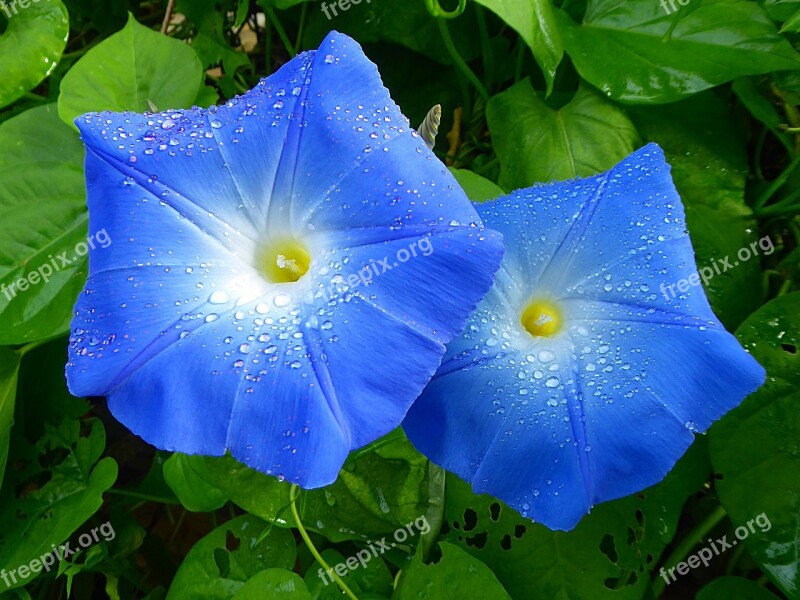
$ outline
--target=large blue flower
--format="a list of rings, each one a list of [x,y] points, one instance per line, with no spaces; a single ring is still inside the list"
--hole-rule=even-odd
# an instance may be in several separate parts
[[[502,232],[508,249],[493,288],[469,319],[464,333],[450,344],[442,366],[407,416],[404,427],[414,445],[434,461],[472,483],[475,492],[492,494],[533,519],[555,529],[571,529],[594,504],[633,493],[661,480],[699,433],[765,381],[764,371],[715,318],[700,286],[673,297],[667,286],[689,276],[696,268],[680,201],[659,147],[648,145],[602,176],[523,189],[477,209],[486,224]]]
[[[301,54],[250,92],[220,107],[151,114],[90,114],[76,120],[87,148],[86,167],[90,231],[106,230],[113,244],[91,252],[89,281],[76,306],[67,372],[70,389],[75,395],[107,395],[112,413],[135,433],[159,448],[211,455],[230,453],[250,466],[311,488],[332,482],[350,450],[365,445],[399,425],[409,407],[436,370],[445,351],[444,344],[458,334],[468,316],[491,285],[502,256],[501,236],[484,229],[475,210],[442,164],[427,149],[382,86],[377,70],[353,40],[334,32],[317,51]]]

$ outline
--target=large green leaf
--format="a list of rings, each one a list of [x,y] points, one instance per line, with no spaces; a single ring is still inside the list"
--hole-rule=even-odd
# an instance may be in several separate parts
[[[675,533],[682,506],[686,498],[706,481],[709,471],[704,440],[700,438],[677,464],[664,481],[635,495],[598,505],[570,532],[552,531],[523,517],[502,503],[486,495],[475,495],[467,484],[454,476],[448,476],[446,514],[447,530],[446,539],[457,544],[488,566],[513,598],[552,598],[560,600],[639,600],[649,584],[649,572]]]
[[[661,145],[672,168],[672,175],[685,207],[688,227],[699,268],[710,267],[714,275],[704,284],[713,309],[724,324],[732,330],[763,301],[759,258],[765,251],[756,246],[759,256],[752,256],[746,261],[741,261],[736,254],[743,248],[749,251],[758,238],[754,230],[750,209],[745,205],[744,196],[747,171],[747,154],[746,141],[724,102],[710,91],[681,102],[657,107],[632,107],[629,113],[644,138]]]
[[[720,84],[743,76],[800,68],[800,56],[778,33],[773,23],[758,4],[750,0],[694,0],[689,7],[673,12],[668,1],[589,0],[584,22],[578,25],[563,13],[559,13],[564,35],[564,44],[578,71],[584,78],[612,98],[628,103],[663,103],[675,101]],[[661,5],[670,7],[669,15]]]
[[[151,110],[151,104],[161,110],[190,107],[197,96],[203,77],[202,65],[193,49],[184,43],[160,34],[137,23],[131,15],[124,29],[104,40],[84,55],[67,73],[61,83],[58,107],[59,116],[70,125],[76,117],[85,113],[107,110],[143,112]]]
[[[484,598],[494,600],[512,600],[509,595],[490,569],[486,565],[457,546],[446,542],[439,543],[442,555],[438,563],[425,566],[418,554],[403,576],[399,587],[393,596],[393,600],[460,600],[464,598]]]
[[[194,469],[193,462],[188,455],[175,452],[163,465],[163,474],[166,482],[181,502],[184,507],[191,511],[199,512],[216,510],[225,504],[228,498],[224,492],[206,480]]]
[[[556,71],[563,57],[564,49],[561,33],[551,0],[530,0],[522,2],[518,0],[477,0],[477,2],[485,6],[494,12],[520,34],[523,39],[533,52],[534,57],[544,74],[547,85],[547,96],[552,92]]]
[[[36,86],[50,74],[61,58],[69,32],[69,17],[66,8],[60,0],[29,0],[26,9],[17,2],[5,0],[0,7],[8,17],[7,29],[0,35],[0,84],[0,108],[11,103]]]
[[[793,293],[772,300],[747,319],[737,330],[737,335],[742,343],[768,371],[767,383],[715,426],[710,431],[710,446],[712,463],[722,478],[716,483],[720,499],[735,526],[747,526],[748,522],[763,514],[771,525],[766,532],[756,526],[744,540],[749,552],[762,568],[789,597],[796,598],[800,593],[800,529],[797,524],[800,513],[800,359],[800,293]]]
[[[19,353],[5,347],[0,347],[0,485],[2,483],[8,456],[11,429],[13,422],[17,381],[21,357]]]
[[[260,539],[269,524],[251,515],[243,515],[221,525],[197,542],[187,554],[177,572],[167,595],[167,600],[194,600],[201,598],[208,600],[229,600],[243,588],[244,584],[258,573],[269,568],[292,569],[296,559],[296,545],[292,534],[285,529],[273,528],[264,538]]]
[[[62,543],[102,506],[103,493],[113,485],[117,476],[117,463],[109,456],[98,461],[105,448],[105,432],[99,420],[93,419],[87,421],[65,420],[56,428],[47,426],[45,435],[33,446],[27,446],[18,435],[11,451],[17,465],[25,465],[17,470],[8,469],[0,496],[0,569],[14,569],[50,553],[54,546]],[[25,580],[19,579],[13,587],[26,584],[39,573],[31,573]],[[52,466],[53,457],[64,454],[63,460]],[[87,431],[82,435],[82,428]],[[40,486],[42,480],[47,482]]]
[[[414,450],[407,440],[400,439],[346,464],[335,483],[327,487],[303,492],[297,502],[306,527],[318,532],[332,541],[372,539],[379,538],[427,514],[429,494],[429,462]],[[230,457],[212,458],[189,456],[187,460],[197,475],[221,490],[232,500],[250,513],[283,526],[294,526],[294,521],[288,509],[290,485],[247,467]]]
[[[87,220],[83,171],[83,148],[76,133],[60,121],[54,104],[28,110],[0,125],[0,319],[3,323],[0,333],[0,344],[13,345],[51,337],[68,330],[73,304],[85,282],[87,268],[85,254],[87,235]]]
[[[500,186],[508,190],[530,186],[535,183],[589,176],[608,169],[634,150],[638,141],[638,135],[633,125],[622,110],[586,86],[582,86],[568,104],[557,110],[551,109],[536,93],[528,80],[524,80],[491,99],[487,107],[487,120],[495,149],[501,165]]]

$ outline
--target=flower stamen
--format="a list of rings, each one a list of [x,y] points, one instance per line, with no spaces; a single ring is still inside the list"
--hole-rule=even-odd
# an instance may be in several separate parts
[[[521,316],[521,322],[523,326],[531,335],[539,337],[552,337],[561,330],[563,322],[561,311],[557,304],[549,300],[537,299],[528,304]]]

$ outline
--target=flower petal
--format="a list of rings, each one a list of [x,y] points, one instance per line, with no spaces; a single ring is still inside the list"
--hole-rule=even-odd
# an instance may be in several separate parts
[[[311,488],[333,482],[348,452],[394,429],[434,372],[451,340],[490,285],[503,253],[500,236],[486,230],[462,190],[411,129],[381,83],[377,71],[352,39],[333,33],[318,50],[297,57],[250,92],[217,108],[144,115],[102,113],[77,120],[87,147],[87,174],[91,231],[106,229],[113,245],[90,252],[90,279],[76,306],[67,375],[70,389],[78,395],[108,395],[111,412],[134,432],[160,448],[215,455],[228,451],[250,466]],[[308,270],[296,282],[269,282],[260,262],[264,244],[283,237],[296,239],[308,254]],[[325,289],[386,255],[422,245],[435,239],[434,253],[415,257],[357,290]],[[365,145],[375,132],[387,142],[369,156]]]
[[[661,284],[677,281],[696,269],[681,205],[659,147],[650,144],[601,176],[522,190],[477,208],[486,224],[503,232],[508,249],[494,286],[468,320],[464,333],[448,345],[448,352],[437,374],[408,414],[403,426],[412,442],[432,460],[471,482],[475,491],[493,494],[532,518],[556,529],[571,529],[593,504],[633,493],[661,480],[692,442],[694,432],[701,432],[764,382],[764,371],[715,318],[699,286],[674,298],[660,292]],[[520,321],[527,304],[541,295],[559,307],[564,325],[553,337],[529,335]]]

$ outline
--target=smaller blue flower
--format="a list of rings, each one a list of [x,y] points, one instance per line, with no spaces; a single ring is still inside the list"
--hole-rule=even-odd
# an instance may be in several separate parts
[[[500,498],[521,513],[553,529],[570,530],[594,504],[632,494],[661,480],[693,441],[695,432],[702,432],[765,381],[765,371],[719,323],[699,286],[673,297],[660,291],[696,271],[692,247],[687,233],[683,209],[660,148],[652,143],[600,176],[524,189],[477,208],[486,225],[503,232],[507,250],[494,286],[468,320],[464,333],[450,344],[442,365],[407,417],[403,426],[414,445],[433,461],[472,483],[473,490]]]
[[[250,466],[309,488],[333,483],[348,453],[396,428],[441,361],[446,343],[459,333],[468,316],[491,285],[503,253],[500,235],[484,229],[476,212],[443,164],[431,153],[390,98],[375,67],[351,38],[332,32],[318,50],[299,55],[251,91],[218,107],[151,114],[91,114],[76,120],[87,148],[86,167],[90,231],[106,230],[114,244],[90,253],[88,282],[76,305],[67,369],[69,389],[78,396],[107,396],[111,413],[135,433],[160,449],[219,456],[228,451]]]

